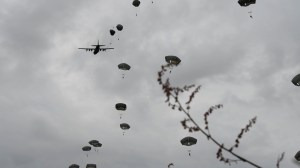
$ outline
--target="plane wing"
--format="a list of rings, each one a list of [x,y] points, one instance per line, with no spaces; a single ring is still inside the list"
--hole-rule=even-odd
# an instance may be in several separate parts
[[[113,48],[100,48],[100,51],[106,51],[108,49],[115,49]]]
[[[83,49],[87,51],[92,51],[96,49],[94,48],[77,48],[79,49]]]
[[[113,48],[99,48],[102,49],[115,49]]]

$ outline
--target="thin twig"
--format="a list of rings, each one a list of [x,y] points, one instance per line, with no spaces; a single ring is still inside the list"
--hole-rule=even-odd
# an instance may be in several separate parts
[[[279,158],[278,158],[276,166],[277,166],[277,168],[281,167],[280,166],[280,162],[283,160],[285,153],[283,152]]]
[[[158,72],[158,84],[162,85],[162,89],[167,97],[166,101],[173,110],[177,109],[182,112],[188,117],[181,122],[185,130],[186,128],[191,132],[195,131],[199,131],[206,136],[208,140],[210,140],[219,147],[217,154],[217,159],[226,163],[230,164],[232,162],[236,162],[241,161],[249,164],[256,168],[260,168],[262,167],[237,154],[233,150],[234,147],[238,148],[239,141],[244,133],[245,132],[249,131],[249,129],[256,121],[256,117],[250,120],[248,125],[243,129],[241,131],[236,140],[236,144],[229,149],[212,137],[209,131],[208,122],[207,117],[211,114],[214,109],[222,108],[222,105],[213,106],[204,114],[205,128],[206,129],[202,129],[194,120],[191,116],[189,112],[190,108],[190,104],[196,95],[199,91],[201,86],[197,86],[195,90],[191,94],[188,101],[186,103],[186,108],[183,107],[179,98],[179,94],[185,91],[189,91],[191,88],[195,88],[195,85],[184,86],[183,88],[176,87],[172,87],[168,77],[163,83],[162,78],[167,70],[171,65],[169,64],[161,67],[161,71]],[[222,151],[226,151],[238,159],[229,159],[223,157]],[[279,168],[279,164],[283,159],[284,154],[277,160],[277,168]],[[194,126],[192,127],[187,125],[187,122],[191,122]],[[172,99],[174,99],[174,103],[169,102]]]

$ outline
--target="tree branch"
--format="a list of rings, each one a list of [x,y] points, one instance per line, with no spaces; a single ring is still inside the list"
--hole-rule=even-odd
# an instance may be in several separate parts
[[[214,110],[224,107],[221,104],[213,106],[206,112],[205,111],[204,116],[205,128],[203,129],[197,124],[191,116],[189,112],[190,108],[190,104],[193,100],[195,96],[199,91],[201,87],[200,85],[196,87],[195,85],[187,85],[182,88],[178,87],[172,87],[168,78],[163,82],[163,77],[168,68],[172,66],[169,64],[161,66],[161,71],[158,72],[158,82],[162,87],[162,89],[167,98],[165,102],[174,110],[176,109],[184,113],[187,117],[181,123],[184,129],[188,129],[190,133],[191,132],[195,132],[199,131],[206,136],[208,140],[211,140],[214,144],[218,146],[219,148],[216,154],[218,159],[226,164],[226,163],[230,165],[233,162],[238,163],[236,162],[241,161],[247,163],[257,168],[261,168],[262,167],[245,158],[233,152],[233,147],[237,148],[241,139],[243,134],[249,131],[249,128],[253,126],[256,122],[257,117],[255,117],[249,121],[245,128],[241,129],[241,131],[235,141],[235,145],[228,149],[223,143],[221,143],[211,136],[209,129],[208,117]],[[195,88],[191,93],[188,100],[185,102],[186,107],[183,107],[179,98],[180,93],[187,92],[194,88]],[[226,151],[238,159],[232,159],[224,158],[222,151]],[[284,154],[282,154],[280,158],[277,162],[277,168],[279,168],[279,163],[283,160]],[[188,126],[187,122],[192,123],[193,126]],[[174,99],[174,103],[171,102],[171,99]]]

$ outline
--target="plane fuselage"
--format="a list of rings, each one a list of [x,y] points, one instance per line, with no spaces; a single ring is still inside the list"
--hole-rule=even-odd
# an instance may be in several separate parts
[[[100,45],[97,45],[95,49],[94,50],[93,54],[96,55],[100,50]]]
[[[104,48],[106,47],[102,48],[100,47],[102,46],[106,46],[104,45],[100,45],[98,40],[98,44],[94,45],[90,45],[95,47],[93,48],[77,48],[79,49],[83,49],[87,51],[93,51],[94,56],[95,55],[100,51],[105,51],[109,49],[115,49],[113,48]]]

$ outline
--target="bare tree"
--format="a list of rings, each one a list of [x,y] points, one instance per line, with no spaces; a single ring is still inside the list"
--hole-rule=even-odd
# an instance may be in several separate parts
[[[165,102],[168,103],[168,106],[175,110],[182,112],[186,115],[186,118],[181,121],[181,123],[184,129],[188,129],[189,132],[200,132],[207,137],[207,140],[211,141],[220,148],[218,149],[216,154],[216,158],[220,161],[230,165],[234,162],[235,163],[242,162],[247,163],[257,168],[262,168],[262,167],[251,161],[241,156],[234,151],[234,149],[239,147],[239,144],[244,134],[248,132],[252,126],[256,123],[257,118],[256,116],[249,120],[248,124],[243,128],[242,128],[240,132],[237,136],[234,143],[231,147],[225,146],[225,144],[218,141],[210,134],[208,118],[214,111],[223,107],[224,105],[220,104],[210,107],[204,114],[204,119],[205,127],[201,128],[195,121],[190,114],[189,111],[191,108],[190,104],[193,100],[195,96],[199,91],[202,85],[195,86],[197,85],[186,85],[183,87],[175,87],[171,85],[169,78],[164,79],[163,77],[168,70],[175,65],[169,64],[161,66],[161,71],[158,72],[158,82],[162,87],[162,89],[166,97],[167,98]],[[180,94],[185,92],[190,92],[189,99],[183,104],[180,99]],[[284,153],[282,153],[276,164],[277,168],[279,168],[280,163],[284,157]],[[232,155],[233,159],[229,158],[225,158],[223,154],[224,151]]]

